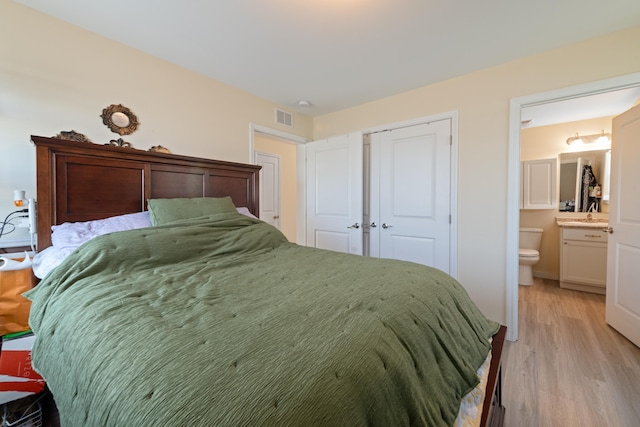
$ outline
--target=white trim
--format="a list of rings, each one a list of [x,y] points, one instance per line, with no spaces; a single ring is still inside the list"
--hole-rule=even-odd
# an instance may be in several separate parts
[[[451,120],[451,138],[450,191],[450,211],[451,215],[450,242],[450,270],[449,274],[454,278],[458,278],[458,248],[457,244],[458,240],[458,206],[457,202],[458,198],[458,141],[459,135],[458,128],[459,124],[457,111],[448,113]]]
[[[389,124],[387,124],[365,129],[361,131],[363,134],[372,133],[395,129],[434,122],[442,120],[450,119],[455,123],[456,135],[457,133],[458,111],[456,110],[440,113],[432,115]]]
[[[250,133],[249,144],[249,163],[254,164],[255,160],[254,153],[255,149],[255,145],[254,140],[255,132],[259,132],[265,134],[298,144],[303,144],[309,142],[309,140],[305,138],[275,129],[254,123],[250,123],[249,126]]]
[[[297,244],[305,246],[307,245],[306,234],[306,216],[307,218],[306,203],[307,196],[306,187],[306,145],[298,143],[296,152],[297,186],[297,219],[297,231],[296,240]]]
[[[640,72],[608,79],[546,92],[511,99],[510,103],[508,163],[507,214],[506,265],[506,312],[507,340],[514,341],[518,340],[518,249],[520,178],[520,149],[521,109],[525,107],[555,102],[562,100],[583,97],[628,88],[640,86]]]
[[[281,139],[285,142],[290,142],[296,144],[296,161],[297,183],[305,183],[306,167],[306,153],[305,144],[310,141],[305,138],[258,124],[250,123],[249,153],[250,163],[255,164],[255,144],[254,140],[256,131],[257,132]],[[298,185],[297,200],[296,243],[303,245],[306,243],[305,223],[306,221],[306,192],[305,185]]]

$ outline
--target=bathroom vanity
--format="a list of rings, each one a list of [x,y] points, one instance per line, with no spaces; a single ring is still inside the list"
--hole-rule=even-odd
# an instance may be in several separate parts
[[[595,219],[590,221],[578,219],[558,218],[556,223],[561,227],[560,248],[560,287],[563,288],[605,294],[606,290],[608,224],[607,219]]]

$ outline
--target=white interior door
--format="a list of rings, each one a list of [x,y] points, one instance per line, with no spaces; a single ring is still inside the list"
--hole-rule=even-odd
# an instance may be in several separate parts
[[[306,241],[308,246],[342,252],[362,255],[362,225],[363,153],[362,133],[356,132],[306,144],[307,159],[306,163],[307,209]]]
[[[613,233],[609,235],[608,244],[606,307],[606,322],[640,348],[640,166],[640,105],[612,119],[611,184],[609,218],[609,223]]]
[[[256,164],[262,166],[259,179],[260,185],[259,192],[260,190],[260,211],[259,215],[260,219],[280,229],[281,224],[280,187],[280,156],[275,154],[259,152],[255,152]]]
[[[372,198],[371,220],[377,224],[371,230],[371,255],[414,262],[438,268],[450,273],[450,241],[451,123],[450,119],[372,134],[371,145],[372,160],[371,171],[371,190]]]

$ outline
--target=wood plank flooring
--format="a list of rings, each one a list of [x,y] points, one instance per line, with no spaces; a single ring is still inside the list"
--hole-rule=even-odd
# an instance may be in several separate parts
[[[505,426],[531,427],[556,426],[569,427],[640,426],[640,349],[605,323],[605,296],[583,292],[561,289],[557,281],[536,278],[533,286],[519,286],[519,341],[506,343],[503,367],[503,403],[506,408]]]

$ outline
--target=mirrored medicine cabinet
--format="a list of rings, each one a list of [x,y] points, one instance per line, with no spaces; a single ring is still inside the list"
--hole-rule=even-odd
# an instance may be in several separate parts
[[[609,179],[610,171],[610,149],[564,153],[560,153],[559,198],[559,212],[603,212],[603,204],[608,203],[610,183]]]

